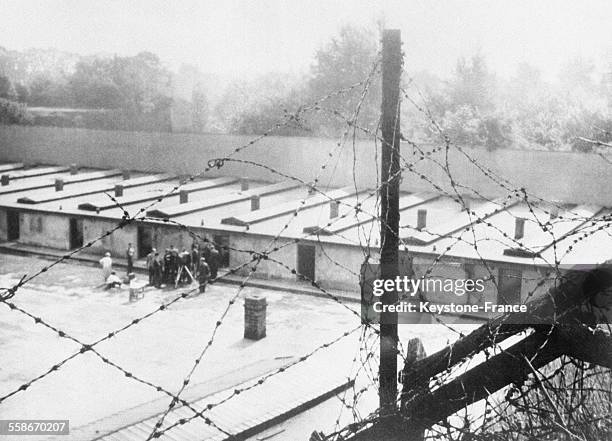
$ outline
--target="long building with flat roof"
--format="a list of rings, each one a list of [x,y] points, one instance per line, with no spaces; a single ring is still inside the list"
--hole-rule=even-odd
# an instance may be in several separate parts
[[[274,182],[230,176],[218,176],[185,182],[184,177],[161,173],[149,173],[44,165],[26,168],[20,163],[0,163],[0,240],[63,250],[73,250],[87,245],[87,252],[101,254],[107,251],[123,258],[129,242],[134,245],[139,259],[155,248],[162,250],[171,246],[190,248],[194,242],[213,241],[221,249],[223,267],[239,268],[237,274],[248,274],[255,267],[254,277],[296,279],[298,272],[323,287],[358,291],[363,262],[376,262],[379,249],[378,197],[374,188],[349,187],[314,189],[293,180]],[[593,204],[554,204],[546,202],[527,202],[515,195],[493,200],[464,196],[462,204],[447,194],[428,192],[402,192],[400,196],[401,223],[400,228],[402,259],[417,268],[436,266],[455,275],[493,275],[500,284],[495,289],[491,286],[488,295],[497,296],[499,290],[509,291],[504,296],[524,299],[549,269],[558,265],[599,264],[612,258],[612,236],[608,232],[612,215],[611,208]],[[270,256],[253,263],[253,259],[262,253]],[[466,303],[483,300],[466,298]]]

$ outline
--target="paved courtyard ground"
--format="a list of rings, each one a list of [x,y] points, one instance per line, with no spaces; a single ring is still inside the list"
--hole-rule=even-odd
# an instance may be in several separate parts
[[[203,384],[221,378],[231,383],[233,375],[239,383],[251,372],[254,376],[261,375],[256,366],[305,354],[360,324],[358,318],[342,306],[323,298],[246,287],[223,321],[212,345],[193,375],[190,384]],[[205,294],[182,299],[166,310],[158,313],[96,347],[101,354],[138,377],[174,392],[178,391],[194,361],[211,337],[215,324],[238,289],[235,285],[214,284]],[[19,290],[13,300],[15,304],[84,342],[91,342],[154,310],[189,288],[174,290],[149,290],[141,301],[129,303],[127,291],[111,292],[97,287],[101,281],[100,271],[94,267],[73,263],[64,263],[56,266]],[[164,396],[154,389],[134,381],[89,352],[68,362],[65,366],[0,404],[2,419],[69,419],[72,428]],[[0,305],[0,396],[4,396],[78,350],[79,346],[4,305]],[[360,347],[359,331],[313,357],[313,375],[324,375],[331,370],[353,376],[361,364],[352,362]],[[243,339],[243,296],[250,294],[265,295],[268,303],[267,338],[256,342]],[[0,255],[0,287],[12,286],[25,273],[31,274],[51,261],[34,257]],[[417,336],[422,338],[428,353],[432,353],[457,336],[440,325],[400,325],[401,341]],[[328,430],[338,416],[328,409],[341,409],[341,400],[333,399],[321,406],[324,412],[311,411],[312,418],[297,418],[292,430],[308,433],[310,429]],[[364,398],[364,411],[377,402],[374,388]],[[368,372],[363,369],[359,385],[367,384]],[[358,309],[359,305],[352,302],[351,309]],[[374,366],[369,376],[377,375]],[[345,410],[345,419],[352,416]],[[278,439],[290,439],[279,435]]]

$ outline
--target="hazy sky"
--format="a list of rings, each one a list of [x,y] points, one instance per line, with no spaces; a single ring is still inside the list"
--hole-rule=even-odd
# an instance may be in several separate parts
[[[387,27],[401,27],[409,71],[425,69],[444,75],[451,71],[458,56],[469,56],[477,52],[484,54],[492,68],[502,75],[512,73],[519,61],[527,61],[551,76],[563,61],[579,55],[601,62],[612,58],[612,1],[600,0],[421,0],[376,1],[372,0],[166,0],[0,0],[0,46],[20,50],[33,47],[51,47],[83,54],[103,52],[131,55],[143,50],[155,52],[173,69],[185,62],[197,65],[205,72],[252,75],[268,71],[299,71],[309,66],[316,49],[333,35],[344,24],[373,25],[383,19]]]

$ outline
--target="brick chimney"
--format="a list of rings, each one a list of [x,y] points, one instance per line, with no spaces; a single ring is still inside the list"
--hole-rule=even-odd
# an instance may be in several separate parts
[[[62,191],[64,187],[64,183],[63,179],[59,178],[56,178],[55,181],[55,190],[58,191]]]
[[[554,206],[550,208],[550,220],[552,220],[556,219],[559,215],[559,208],[556,206]]]
[[[332,219],[338,217],[339,213],[339,208],[340,202],[335,200],[330,202],[330,219]]]
[[[515,240],[519,240],[523,238],[524,236],[525,223],[525,219],[523,218],[516,218],[515,221],[515,227],[514,238]]]
[[[5,186],[9,185],[10,180],[10,176],[7,174],[3,174],[0,179],[0,181],[2,186]]]
[[[186,190],[180,190],[179,194],[180,204],[183,204],[188,202],[189,200],[189,192]]]
[[[260,206],[260,197],[255,195],[253,196],[252,196],[250,200],[251,202],[251,211],[254,211],[259,210]]]
[[[245,298],[244,307],[244,338],[254,340],[260,340],[266,336],[266,316],[267,302],[265,297],[254,295],[250,295]]]
[[[419,209],[417,212],[417,230],[421,231],[422,229],[426,228],[427,220],[427,210],[425,209]]]
[[[77,174],[79,169],[77,164],[73,163],[74,164],[70,164],[70,173],[71,175],[75,175]]]
[[[131,174],[129,170],[123,170],[122,173],[122,179],[125,180],[129,180],[131,176]]]
[[[121,197],[123,196],[124,188],[122,184],[116,184],[114,188],[114,193],[115,197]]]
[[[243,179],[240,179],[240,187],[241,191],[245,191],[249,190],[249,180],[245,178],[241,178]]]

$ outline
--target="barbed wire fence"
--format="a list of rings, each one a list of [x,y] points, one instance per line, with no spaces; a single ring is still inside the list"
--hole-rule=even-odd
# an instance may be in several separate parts
[[[533,368],[529,379],[518,384],[511,384],[502,400],[497,393],[484,398],[484,411],[469,412],[466,405],[463,415],[456,414],[453,423],[450,418],[429,428],[423,438],[453,440],[474,439],[499,440],[558,439],[560,435],[566,439],[607,439],[611,433],[610,426],[612,398],[612,386],[609,369],[565,356],[556,361],[555,366],[546,366],[541,370]],[[534,219],[527,219],[552,236],[550,245],[554,250],[554,262],[546,262],[550,267],[523,302],[527,302],[547,280],[558,280],[563,259],[580,242],[600,231],[605,231],[609,236],[610,218],[608,213],[586,218],[564,206],[529,193],[523,188],[500,176],[476,160],[460,146],[453,144],[425,106],[417,104],[403,88],[402,97],[423,114],[440,136],[446,153],[444,163],[432,158],[414,141],[406,140],[420,155],[444,170],[453,192],[446,191],[426,176],[418,175],[421,180],[428,182],[437,193],[442,193],[462,206],[470,217],[469,226],[460,232],[457,242],[464,241],[462,234],[472,232],[473,248],[477,251],[479,241],[472,226],[481,223],[497,231],[507,240],[524,250],[533,251],[525,244],[509,235],[487,220],[477,217],[464,200],[459,188],[471,193],[480,199],[500,205],[507,213],[509,201],[518,200],[526,205]],[[452,147],[460,152],[487,178],[509,194],[504,202],[487,198],[477,191],[456,181],[449,166],[448,153]],[[419,394],[431,392],[465,369],[465,365],[484,348],[480,347],[469,353],[458,363],[462,366],[451,366],[430,380],[423,393],[416,391],[412,399],[418,398]],[[350,439],[366,426],[375,424],[382,419],[376,412],[319,439]],[[550,216],[553,212],[545,207],[562,208],[568,219],[582,221],[582,225],[556,238],[552,226],[567,220],[561,215]],[[499,284],[486,259],[478,252],[479,259],[488,272],[497,289]],[[572,238],[571,244],[562,256],[557,255],[557,243]],[[535,212],[534,206],[551,218],[542,223]],[[506,351],[495,344],[496,333],[490,339],[495,351]],[[428,272],[441,260],[436,258]],[[406,167],[407,173],[417,173],[410,167]],[[484,354],[487,361],[491,354],[485,350]],[[553,324],[548,332],[552,332],[557,324]]]
[[[381,127],[367,128],[359,122],[360,111],[380,73],[380,52],[373,63],[367,78],[348,87],[337,90],[292,112],[286,110],[284,118],[263,134],[236,148],[227,156],[210,159],[205,169],[182,180],[169,191],[132,214],[112,195],[106,194],[124,214],[120,222],[94,240],[66,253],[31,275],[24,274],[15,285],[0,290],[0,302],[14,312],[27,317],[61,338],[77,344],[80,349],[49,367],[40,374],[1,396],[0,405],[18,394],[26,393],[32,385],[54,374],[84,354],[91,353],[104,364],[121,373],[124,377],[153,389],[171,400],[145,440],[160,438],[174,429],[198,419],[229,437],[233,435],[209,417],[209,411],[261,385],[359,331],[358,345],[347,378],[353,381],[353,388],[338,396],[339,409],[334,432],[321,435],[325,440],[345,440],[381,419],[378,411],[363,416],[360,401],[367,392],[378,388],[377,364],[378,360],[379,326],[361,322],[361,313],[319,282],[299,272],[293,265],[275,257],[283,249],[306,240],[314,240],[325,254],[326,244],[322,232],[347,218],[354,217],[360,230],[356,240],[337,233],[333,234],[360,248],[365,263],[375,260],[378,247],[376,233],[387,226],[380,212],[380,192],[384,185],[404,173],[410,174],[431,187],[431,191],[444,196],[455,202],[470,217],[467,226],[452,235],[450,244],[437,252],[423,275],[430,275],[459,244],[467,245],[474,251],[498,292],[499,281],[489,260],[479,250],[480,244],[491,239],[479,237],[474,226],[481,225],[499,234],[504,242],[527,252],[538,253],[523,240],[515,238],[491,220],[489,215],[479,215],[466,200],[471,197],[498,205],[498,210],[518,219],[509,207],[518,202],[526,205],[533,218],[527,219],[551,237],[550,245],[554,250],[554,261],[546,262],[549,268],[528,294],[524,303],[536,295],[544,285],[560,276],[563,259],[577,244],[602,231],[607,233],[612,223],[612,214],[598,214],[588,218],[558,203],[537,196],[481,163],[463,147],[451,141],[424,102],[419,104],[406,87],[401,90],[402,103],[411,104],[439,135],[440,141],[434,144],[405,139],[412,152],[400,155],[400,171],[383,183],[378,177],[374,188],[363,191],[357,186],[356,169],[372,165],[356,163],[356,140],[365,137],[377,147],[385,142],[379,133]],[[178,294],[156,308],[89,342],[77,338],[49,321],[19,305],[19,291],[37,278],[127,226],[144,221],[155,221],[173,225],[187,232],[194,240],[215,245],[225,250],[250,256],[246,262],[229,269],[218,277],[219,281],[242,274],[242,280],[221,311],[208,338],[187,372],[180,376],[180,388],[173,392],[120,365],[98,350],[98,346],[182,302],[197,292],[197,288],[182,288]],[[350,312],[355,318],[355,323],[328,341],[299,356],[294,361],[260,377],[248,386],[236,388],[220,400],[199,407],[183,397],[198,368],[204,361],[230,311],[238,302],[263,260],[308,283],[324,297]],[[458,414],[429,428],[426,434],[427,439],[467,439],[498,440],[557,439],[561,434],[569,439],[600,440],[611,433],[612,387],[609,370],[565,356],[553,365],[534,370],[528,381],[512,385],[502,398],[496,393],[485,399],[483,412]],[[183,186],[231,162],[264,169],[278,177],[294,181],[310,189],[309,195],[298,201],[292,214],[266,246],[259,249],[245,249],[215,242],[191,227],[171,219],[153,218],[147,214],[155,205],[178,193]],[[310,182],[268,164],[240,158],[239,154],[271,135],[280,128],[292,124],[303,125],[311,113],[319,113],[342,122],[345,128]],[[317,231],[305,233],[298,238],[281,240],[313,193],[339,203],[344,209],[344,213],[330,220]],[[354,160],[352,166],[355,203],[335,199],[321,183],[323,172],[337,165],[348,144],[351,148]],[[493,199],[462,183],[453,173],[449,158],[450,151],[460,152],[483,178],[493,183],[505,197]],[[483,350],[479,347],[430,380],[429,390],[435,390],[459,374]],[[342,110],[326,106],[326,102],[353,93],[358,93],[357,105],[347,117]],[[405,250],[411,248],[404,233],[424,232],[441,239],[447,235],[408,223],[402,225],[397,238]],[[439,182],[419,172],[418,165],[429,162],[443,172],[446,182]],[[164,426],[168,415],[178,406],[186,407],[192,415]],[[358,290],[361,275],[326,253],[326,258],[340,269],[350,273]],[[557,238],[553,227],[565,222],[582,222],[579,226]],[[465,333],[431,312],[432,321],[449,329],[461,338]],[[506,349],[497,344],[498,328],[490,337],[492,352],[484,352],[485,359]],[[572,241],[565,253],[559,256],[556,248],[561,241]],[[347,410],[354,421],[344,427],[340,421]],[[405,361],[408,353],[400,341],[398,356]],[[563,210],[563,214],[551,216],[554,210]],[[415,88],[415,81],[408,79],[408,85]],[[425,98],[419,90],[415,93],[425,102]],[[400,117],[399,105],[396,117]]]

